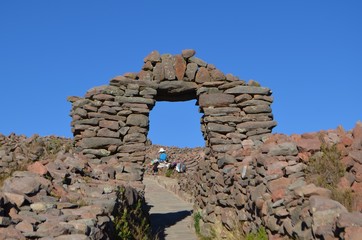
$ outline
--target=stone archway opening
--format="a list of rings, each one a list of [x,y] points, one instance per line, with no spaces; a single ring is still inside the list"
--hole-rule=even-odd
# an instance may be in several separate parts
[[[270,106],[273,101],[270,89],[263,87],[253,81],[246,82],[231,74],[224,74],[214,66],[194,56],[195,50],[183,50],[181,54],[176,55],[166,54],[160,54],[155,50],[146,57],[142,69],[136,73],[126,73],[111,79],[109,85],[92,88],[82,97],[73,97],[67,98],[72,104],[72,129],[75,147],[94,163],[112,163],[116,162],[119,166],[115,178],[142,187],[142,182],[144,171],[145,153],[149,128],[149,115],[156,103],[161,101],[175,102],[196,99],[198,105],[203,116],[199,122],[205,143],[205,164],[212,167],[221,174],[228,172],[229,166],[243,159],[235,159],[231,156],[235,150],[241,149],[245,145],[257,145],[265,138],[270,135],[272,128],[276,126]],[[205,173],[198,171],[203,175],[201,180],[206,182],[215,177],[209,175],[207,166]]]
[[[150,121],[149,126],[148,138],[152,144],[166,146],[173,146],[181,148],[205,147],[205,143],[200,126],[200,121],[203,115],[204,114],[199,113],[199,108],[196,104],[196,100],[190,100],[188,101],[181,101],[173,102],[163,101],[157,102],[150,113],[149,120]]]

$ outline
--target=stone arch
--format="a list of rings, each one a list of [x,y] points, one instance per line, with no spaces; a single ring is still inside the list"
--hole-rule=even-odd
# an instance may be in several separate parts
[[[246,145],[256,144],[271,133],[272,128],[276,126],[270,106],[273,102],[270,89],[261,86],[254,81],[245,82],[230,74],[224,74],[214,66],[194,56],[195,50],[183,50],[181,54],[176,55],[166,54],[161,55],[155,50],[144,58],[144,65],[139,73],[126,73],[111,79],[109,85],[92,88],[82,97],[69,97],[68,99],[72,104],[71,116],[72,120],[71,124],[74,137],[75,146],[94,163],[114,161],[120,163],[116,173],[109,173],[103,169],[99,171],[99,178],[104,174],[114,174],[115,178],[131,183],[136,187],[142,187],[143,171],[142,165],[145,159],[145,152],[149,127],[149,114],[157,101],[182,101],[196,99],[200,110],[203,115],[201,121],[201,131],[205,140],[206,158],[214,163],[219,160],[227,161],[227,156],[234,150],[242,148]]]

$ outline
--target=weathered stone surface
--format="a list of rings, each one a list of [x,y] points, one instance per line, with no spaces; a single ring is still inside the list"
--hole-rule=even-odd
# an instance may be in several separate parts
[[[360,212],[351,212],[353,213],[347,212],[349,213],[341,213],[339,217],[337,222],[337,226],[341,228],[352,227],[356,226],[361,227],[362,227],[362,213]]]
[[[140,133],[130,133],[132,134],[127,134],[124,138],[124,142],[127,143],[135,143],[140,142],[142,143],[146,141],[146,136],[144,134]]]
[[[207,124],[207,128],[209,131],[213,131],[222,133],[226,133],[235,131],[235,128],[233,127],[222,124],[213,123],[209,123]]]
[[[352,226],[351,227],[347,227],[345,230],[344,239],[353,240],[360,240],[362,235],[362,227],[358,227]]]
[[[210,94],[201,94],[199,100],[199,106],[202,107],[211,107],[209,106],[218,107],[225,107],[234,102],[234,96],[232,95],[220,93],[212,93]]]
[[[39,181],[33,177],[28,176],[30,177],[23,177],[6,179],[4,183],[3,190],[5,192],[16,193],[20,194],[22,193],[29,194],[33,194],[39,191],[41,185]]]
[[[156,81],[161,81],[165,79],[165,75],[164,68],[162,63],[157,63],[153,70],[153,79]]]
[[[276,126],[278,124],[274,121],[264,121],[260,122],[247,122],[241,123],[237,125],[237,129],[241,132],[245,132],[253,129],[262,128],[266,128],[270,129]]]
[[[333,235],[333,230],[336,220],[342,213],[346,213],[347,211],[345,207],[339,203],[335,201],[325,197],[317,196],[310,196],[310,205],[313,221],[312,229],[313,227],[313,232],[319,235]]]
[[[195,63],[199,66],[202,67],[206,67],[207,65],[208,64],[204,61],[198,58],[193,56],[194,57],[190,57],[189,60],[191,63]]]
[[[141,70],[138,74],[140,80],[147,81],[151,81],[153,78],[153,73],[151,71],[147,71]]]
[[[157,90],[156,90],[152,88],[146,88],[140,91],[140,95],[144,96],[145,95],[149,95],[153,96],[157,94]]]
[[[303,150],[308,152],[312,152],[320,150],[321,144],[321,143],[317,136],[314,138],[301,138],[297,140],[296,141],[298,147]]]
[[[95,149],[103,147],[110,145],[121,145],[122,143],[123,142],[119,139],[114,138],[96,137],[92,137],[90,138],[85,138],[80,141],[80,146],[85,149],[93,148]]]
[[[153,69],[152,63],[149,61],[145,62],[146,63],[142,66],[142,70],[148,71],[152,71]]]
[[[24,195],[20,194],[13,193],[7,192],[4,193],[4,194],[10,202],[14,204],[18,207],[21,207],[24,202],[25,202],[25,198]]]
[[[119,138],[120,134],[121,133],[110,130],[107,128],[103,128],[101,129],[97,132],[97,136],[99,137],[114,138]]]
[[[210,75],[212,80],[215,81],[225,80],[225,76],[220,70],[216,69],[210,71]]]
[[[208,70],[204,67],[200,67],[196,74],[195,80],[197,83],[201,83],[210,81],[211,79],[211,77]]]
[[[298,150],[296,144],[287,142],[288,143],[282,143],[271,147],[268,154],[272,156],[295,156],[298,154]]]
[[[149,61],[153,63],[162,61],[161,60],[161,56],[158,51],[154,50],[155,51],[152,51],[149,55],[144,58],[144,62],[147,63],[145,62]]]
[[[126,125],[127,123],[127,125],[143,127],[147,127],[149,123],[149,120],[147,116],[142,114],[132,114],[127,117]]]
[[[47,170],[45,166],[41,163],[37,161],[37,162],[34,163],[29,165],[27,168],[28,171],[39,174],[39,175],[43,175],[47,174],[48,171]]]
[[[270,90],[271,89],[262,87],[244,86],[238,86],[234,87],[225,91],[225,93],[236,94],[253,94],[268,95],[270,94]]]
[[[235,107],[220,107],[216,108],[203,108],[205,115],[220,115],[233,114],[240,113],[240,109]]]
[[[356,150],[349,152],[349,156],[359,163],[362,164],[362,150]]]
[[[152,99],[148,99],[141,97],[131,97],[117,96],[115,99],[115,101],[122,103],[142,103],[150,105],[154,105],[154,100]]]
[[[301,197],[308,197],[313,195],[317,195],[325,197],[330,197],[331,195],[331,191],[327,189],[319,187],[317,187],[313,184],[308,184],[310,185],[305,185],[294,189],[295,194]]]
[[[161,56],[162,60],[164,73],[165,79],[170,80],[175,80],[176,78],[176,73],[174,68],[174,64],[175,60],[173,56],[169,54],[165,54]]]
[[[197,84],[193,82],[175,81],[164,81],[159,84],[159,90],[162,90],[166,92],[166,94],[176,94],[192,92],[196,92],[197,86]]]
[[[260,105],[256,106],[248,106],[244,108],[243,109],[245,113],[249,114],[266,113],[271,113],[272,111],[270,107],[271,106],[265,105]]]
[[[176,72],[176,76],[178,80],[183,80],[184,74],[185,74],[186,66],[186,62],[182,56],[180,55],[175,55],[175,62],[174,67]]]
[[[83,152],[85,154],[92,154],[96,156],[105,157],[110,155],[111,153],[110,151],[103,149],[84,149]]]
[[[117,130],[119,129],[119,125],[118,121],[113,121],[105,120],[101,120],[103,121],[99,121],[99,126],[102,128],[107,128],[113,130]]]
[[[191,49],[184,49],[186,50],[182,50],[182,57],[186,58],[186,59],[194,56],[196,52],[195,50]]]
[[[187,78],[190,80],[194,80],[195,78],[196,73],[198,69],[198,65],[195,63],[189,63],[188,65],[187,63],[186,74]]]

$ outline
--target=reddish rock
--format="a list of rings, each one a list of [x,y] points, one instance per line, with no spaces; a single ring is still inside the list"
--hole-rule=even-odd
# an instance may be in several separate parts
[[[161,60],[161,56],[158,51],[155,50],[153,51],[148,55],[147,55],[144,59],[145,64],[148,60],[149,61],[153,63],[156,62],[160,62]]]
[[[327,189],[319,187],[317,187],[313,184],[309,184],[309,185],[302,186],[297,188],[294,190],[295,194],[301,197],[308,197],[313,195],[317,195],[325,197],[330,197],[331,195],[331,191]]]
[[[185,74],[186,68],[186,62],[182,56],[180,55],[176,55],[175,58],[175,62],[174,66],[176,74],[176,76],[178,80],[183,80]]]
[[[39,174],[40,175],[44,175],[48,173],[48,171],[46,167],[41,163],[38,161],[34,163],[29,165],[27,168],[28,171]]]
[[[350,188],[352,184],[346,177],[342,177],[339,182],[337,186],[339,187],[337,188],[346,189]]]
[[[356,163],[353,166],[353,167],[351,171],[355,176],[355,181],[360,182],[358,183],[362,182],[362,164]]]
[[[311,153],[309,152],[300,152],[299,151],[298,156],[303,162],[307,163],[309,160],[311,156]]]
[[[272,198],[274,202],[277,200],[282,199],[285,195],[287,187],[291,184],[292,180],[291,179],[282,177],[283,178],[281,178],[274,180],[271,181],[267,183],[267,187],[271,193]]]
[[[358,122],[355,127],[352,131],[352,134],[354,138],[352,145],[353,148],[356,149],[362,149],[362,122]]]
[[[345,228],[345,230],[344,239],[353,240],[360,240],[362,235],[362,227],[358,227],[352,226],[354,227],[349,227]]]
[[[359,121],[359,123],[358,121],[352,131],[352,133],[353,137],[358,139],[362,139],[362,122]]]
[[[186,50],[182,50],[182,57],[186,58],[186,59],[194,56],[196,52],[195,50],[191,49],[184,49]]]
[[[139,80],[152,81],[153,77],[153,73],[151,71],[147,71],[141,70],[138,75],[139,76]]]
[[[358,151],[359,150],[353,150],[349,152],[348,156],[349,156],[355,160],[357,162],[361,164],[362,164],[362,150]]]
[[[211,79],[209,72],[205,67],[200,67],[196,75],[195,81],[198,83],[209,82]]]
[[[225,76],[220,70],[216,69],[210,71],[211,78],[214,82],[215,81],[225,80]]]
[[[266,176],[275,175],[281,176],[280,177],[284,175],[283,169],[288,165],[288,163],[284,161],[279,161],[270,164],[265,167],[267,167]]]
[[[354,182],[352,185],[351,189],[355,192],[362,193],[362,183],[360,182]]]
[[[344,165],[346,168],[347,169],[353,167],[355,163],[352,157],[348,156],[344,157],[343,157],[341,161]]]
[[[10,226],[6,228],[0,228],[0,240],[16,239],[19,240],[26,240],[26,238],[22,235],[20,231],[16,229],[12,226]]]
[[[301,151],[311,152],[313,152],[312,153],[320,150],[321,144],[320,140],[316,137],[317,138],[302,138],[297,141],[296,142],[297,145],[299,149],[303,150]]]
[[[10,202],[14,204],[18,207],[21,207],[25,200],[25,199],[24,195],[20,194],[5,192],[4,194]]]
[[[352,208],[353,211],[356,211],[361,212],[362,210],[362,192],[357,192],[355,193],[354,194],[354,198]]]
[[[21,231],[22,232],[30,232],[34,231],[34,228],[32,224],[26,221],[23,221],[19,223],[15,226],[16,229]]]
[[[352,145],[353,141],[353,139],[348,136],[344,136],[341,138],[341,142],[344,146],[348,147]]]
[[[153,69],[152,63],[149,61],[148,61],[143,65],[142,70],[148,71],[148,70],[152,71]]]

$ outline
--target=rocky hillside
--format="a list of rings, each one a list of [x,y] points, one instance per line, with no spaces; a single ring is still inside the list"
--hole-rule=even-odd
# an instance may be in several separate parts
[[[230,183],[244,190],[246,195],[231,193],[229,200],[224,199],[225,195],[207,196],[200,195],[197,179],[205,172],[212,173],[213,169],[204,169],[204,148],[182,148],[154,145],[147,146],[145,167],[158,156],[158,150],[163,146],[169,157],[169,162],[184,162],[187,167],[186,173],[173,175],[178,179],[179,185],[177,191],[184,191],[198,198],[210,197],[227,206],[231,204],[242,206],[245,219],[255,219],[253,224],[244,227],[246,231],[251,231],[254,224],[260,224],[266,227],[269,237],[296,236],[307,239],[314,236],[329,236],[333,239],[358,239],[362,232],[362,123],[358,122],[352,131],[345,131],[341,126],[336,129],[289,136],[275,133],[259,146],[253,146],[252,142],[243,141],[243,149],[236,150],[228,157],[214,163],[216,168],[225,171],[226,180],[218,181],[215,187],[227,189]],[[113,159],[106,162],[90,162],[84,155],[73,152],[72,140],[54,136],[42,137],[35,135],[29,138],[12,134],[8,136],[0,135],[0,172],[2,176],[2,186],[0,194],[0,239],[43,239],[47,236],[51,236],[55,239],[68,239],[70,234],[77,239],[111,239],[117,231],[114,221],[122,211],[118,186],[126,186],[126,196],[123,202],[127,207],[144,200],[135,189],[142,190],[142,186],[127,186],[120,176],[127,167]],[[225,210],[222,220],[226,228],[232,228],[232,223]],[[206,217],[205,222],[212,217],[214,210],[206,208],[209,213]],[[322,182],[318,176],[325,176],[326,181]],[[328,199],[339,200],[344,206]],[[309,206],[313,206],[314,212],[309,212]],[[314,171],[321,167],[323,172]],[[330,161],[337,159],[339,163]],[[265,207],[274,200],[272,205]],[[327,160],[327,164],[320,161]],[[253,181],[246,181],[250,177]],[[337,165],[342,167],[332,168]]]
[[[118,178],[125,166],[121,165],[114,159],[105,164],[92,164],[84,155],[73,153],[72,140],[55,137],[40,137],[36,135],[29,138],[12,134],[8,136],[0,135],[0,158],[2,178],[0,197],[0,239],[116,239],[116,235],[139,237],[148,235],[146,221],[140,223],[137,219],[148,219],[148,210],[139,208],[140,204],[145,207],[143,195],[138,191],[143,186],[130,186]]]

